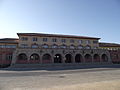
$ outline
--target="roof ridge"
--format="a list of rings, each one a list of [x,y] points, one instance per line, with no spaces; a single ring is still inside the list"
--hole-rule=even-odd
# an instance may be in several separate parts
[[[82,36],[74,35],[70,35],[58,34],[51,34],[39,33],[17,33],[18,37],[20,35],[40,35],[53,36],[59,36],[66,37],[70,37],[83,38],[88,38],[95,39],[99,39],[101,38],[94,37]]]

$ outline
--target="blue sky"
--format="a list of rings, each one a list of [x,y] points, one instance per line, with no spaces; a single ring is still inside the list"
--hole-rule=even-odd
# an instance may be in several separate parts
[[[120,0],[0,0],[0,38],[7,38],[11,37],[15,38],[17,37],[16,33],[39,33],[66,34],[84,36],[96,37],[100,37],[102,42],[107,42],[120,43]]]

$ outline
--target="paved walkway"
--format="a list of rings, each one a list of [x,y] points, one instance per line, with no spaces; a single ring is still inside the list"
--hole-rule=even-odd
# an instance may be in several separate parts
[[[94,68],[80,69],[76,69],[56,70],[48,69],[38,70],[34,69],[24,70],[12,70],[8,69],[0,70],[0,90],[120,90],[120,84],[119,86],[120,80],[120,70],[119,65],[114,65],[116,66],[109,66],[101,68]]]

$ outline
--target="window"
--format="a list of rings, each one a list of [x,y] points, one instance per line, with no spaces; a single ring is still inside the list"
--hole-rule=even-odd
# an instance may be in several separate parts
[[[90,40],[86,40],[86,44],[90,44]]]
[[[74,40],[72,39],[71,38],[70,43],[74,43]]]
[[[81,40],[79,40],[78,43],[81,44],[84,42]]]
[[[43,38],[43,42],[47,42],[47,38]]]
[[[38,48],[38,45],[36,44],[34,44],[30,47],[34,48]]]
[[[76,46],[72,45],[71,44],[70,49],[75,49],[75,47]]]
[[[52,39],[53,42],[57,42],[57,39],[55,38]]]
[[[119,58],[118,54],[114,54],[114,58],[117,59]]]
[[[61,42],[64,43],[66,42],[66,39],[61,39]]]
[[[0,45],[0,48],[5,48],[5,45]]]
[[[33,37],[33,41],[37,41],[37,37]]]
[[[23,41],[27,41],[29,39],[26,37],[22,37],[21,40]]]
[[[61,45],[61,48],[67,48],[67,46],[65,45]]]
[[[94,49],[97,49],[99,47],[94,47]]]
[[[21,44],[21,48],[27,48],[29,46],[26,44]]]
[[[58,48],[58,45],[54,44],[53,46],[52,44],[52,48]]]
[[[83,46],[79,45],[78,48],[79,49],[83,49]]]
[[[86,49],[91,49],[91,47],[90,46],[86,46]]]
[[[93,41],[94,44],[97,44],[99,42],[97,41]]]
[[[48,48],[48,45],[47,44],[43,44],[42,47],[44,48]]]
[[[0,45],[0,48],[16,48],[16,45]]]
[[[12,55],[10,54],[8,55],[6,55],[6,60],[12,60]]]
[[[16,45],[6,45],[6,48],[16,48]]]

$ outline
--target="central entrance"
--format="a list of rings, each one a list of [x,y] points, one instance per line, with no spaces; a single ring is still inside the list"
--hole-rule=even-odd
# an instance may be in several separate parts
[[[54,57],[54,63],[62,63],[62,58],[60,54],[56,54]]]

